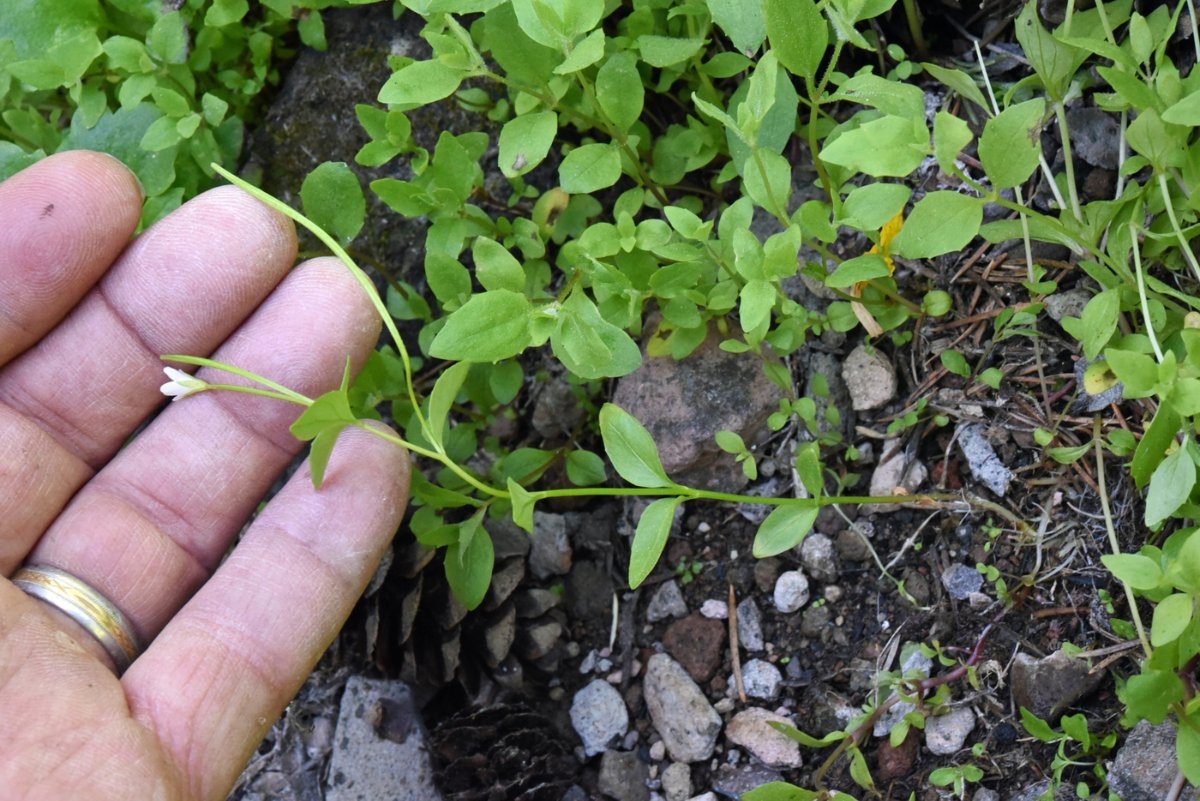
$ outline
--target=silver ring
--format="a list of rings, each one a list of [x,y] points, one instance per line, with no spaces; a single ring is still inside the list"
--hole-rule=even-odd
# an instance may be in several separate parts
[[[119,677],[140,653],[141,647],[130,621],[117,607],[91,586],[66,571],[46,566],[27,566],[18,570],[11,580],[13,584],[28,594],[47,603],[65,614],[89,632],[101,645],[112,659]]]

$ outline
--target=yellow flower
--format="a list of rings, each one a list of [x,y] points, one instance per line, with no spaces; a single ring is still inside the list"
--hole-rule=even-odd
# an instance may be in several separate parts
[[[903,209],[898,214],[885,224],[880,231],[879,242],[871,247],[869,253],[883,255],[890,275],[894,274],[895,264],[890,252],[891,244],[902,228],[904,220]],[[854,314],[867,332],[870,337],[877,337],[883,334],[883,330],[868,309],[857,300],[850,302]],[[865,282],[861,282],[851,286],[851,295],[856,298],[860,298]]]

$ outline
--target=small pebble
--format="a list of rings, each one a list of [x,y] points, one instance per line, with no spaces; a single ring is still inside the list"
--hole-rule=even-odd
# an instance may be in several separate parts
[[[700,611],[703,616],[710,619],[714,619],[723,620],[728,618],[728,605],[726,602],[713,599],[708,599],[703,602]]]
[[[775,584],[773,596],[774,604],[780,612],[789,613],[794,612],[801,608],[810,599],[809,581],[802,571],[792,570],[783,573],[779,576]]]
[[[665,744],[662,740],[658,740],[651,745],[649,749],[649,756],[651,760],[656,762],[663,760],[666,754]]]

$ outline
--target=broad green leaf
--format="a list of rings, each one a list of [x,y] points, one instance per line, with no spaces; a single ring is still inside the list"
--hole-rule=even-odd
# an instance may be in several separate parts
[[[512,506],[512,517],[515,524],[528,533],[533,533],[534,520],[533,516],[535,501],[532,495],[511,477],[506,480],[506,486],[509,493]]]
[[[844,132],[823,147],[819,155],[822,160],[876,177],[893,177],[906,176],[918,167],[929,152],[929,135],[927,130],[908,119],[885,115]]]
[[[991,112],[991,107],[984,97],[982,92],[971,77],[961,70],[949,69],[935,64],[923,62],[921,66],[933,77],[953,90],[963,97],[973,102],[986,112]]]
[[[765,321],[769,321],[773,307],[778,296],[778,291],[772,283],[761,279],[754,279],[747,282],[743,287],[740,293],[739,313],[740,323],[744,331],[753,330]]]
[[[524,174],[539,165],[547,156],[558,131],[557,116],[554,112],[544,111],[517,116],[505,123],[499,135],[498,150],[499,165],[503,174],[510,179]]]
[[[1153,357],[1148,354],[1114,348],[1108,348],[1105,352],[1105,362],[1111,371],[1124,385],[1124,398],[1140,398],[1153,394],[1158,383],[1158,366]]]
[[[1121,554],[1106,554],[1101,556],[1101,561],[1108,570],[1117,578],[1134,589],[1141,590],[1152,590],[1158,587],[1163,575],[1158,563],[1154,560],[1141,554]]]
[[[832,288],[845,288],[871,279],[887,277],[890,273],[886,260],[880,253],[867,253],[842,262],[825,280],[826,285]]]
[[[554,69],[554,74],[565,75],[574,73],[586,68],[599,61],[604,56],[606,39],[603,30],[595,30],[574,46],[565,60]]]
[[[636,59],[630,52],[612,54],[601,66],[597,73],[595,81],[596,100],[603,112],[619,131],[627,133],[639,118],[642,112],[644,99],[644,89],[641,77],[636,66]]]
[[[500,289],[472,296],[465,304],[449,316],[430,344],[429,353],[435,358],[454,361],[493,362],[516,355],[530,345],[530,318],[533,312],[532,304],[525,295],[509,290]]]
[[[779,217],[786,217],[793,187],[791,165],[785,157],[771,151],[756,147],[744,164],[744,183],[746,194],[758,205]]]
[[[993,186],[999,189],[1015,187],[1025,182],[1037,167],[1041,151],[1041,127],[1045,112],[1045,103],[1043,99],[1037,98],[1011,106],[987,121],[979,141],[978,150],[980,159]]]
[[[676,513],[684,499],[677,496],[658,499],[649,504],[643,511],[639,519],[630,550],[629,583],[631,589],[636,589],[652,572],[660,557],[667,541]]]
[[[599,422],[604,448],[610,462],[621,477],[635,486],[650,488],[667,487],[673,485],[663,469],[657,447],[648,431],[629,413],[612,403],[607,403],[600,409]]]
[[[1036,4],[1027,4],[1015,21],[1015,35],[1024,52],[1052,99],[1063,100],[1068,84],[1087,55],[1086,51],[1063,43],[1046,30],[1039,19]]]
[[[763,7],[767,36],[782,65],[792,73],[813,83],[829,43],[829,27],[813,0],[764,0]]]
[[[760,526],[753,542],[752,551],[755,558],[764,558],[785,552],[800,544],[811,530],[820,510],[817,506],[786,505],[776,507],[764,520]]]
[[[1200,722],[1195,720],[1194,719],[1177,722],[1176,747],[1177,759],[1179,766],[1188,782],[1194,785],[1200,784],[1200,732],[1195,728]]]
[[[469,362],[457,362],[439,376],[429,397],[428,427],[426,434],[433,444],[440,446],[443,440],[443,433],[447,424],[450,410],[467,376],[470,366]]]
[[[1191,623],[1194,612],[1195,599],[1188,593],[1175,593],[1164,598],[1155,605],[1150,635],[1151,645],[1158,648],[1177,639]]]
[[[204,27],[218,27],[238,23],[249,12],[249,5],[247,0],[214,0],[205,17]]]
[[[983,203],[981,199],[951,191],[940,190],[931,192],[915,204],[902,229],[892,242],[892,252],[907,258],[930,258],[965,248],[978,233],[982,217]]]
[[[1083,337],[1081,341],[1085,357],[1090,360],[1096,359],[1116,331],[1120,309],[1120,298],[1119,291],[1115,289],[1108,289],[1092,297],[1084,308],[1081,317]]]
[[[1200,126],[1200,93],[1191,92],[1165,110],[1162,114],[1162,120],[1167,123],[1191,127]]]
[[[705,0],[713,21],[730,39],[739,53],[750,58],[758,50],[767,35],[767,31],[762,0]]]
[[[854,76],[843,83],[833,99],[843,99],[859,104],[875,108],[887,115],[914,120],[922,120],[925,114],[925,94],[918,86],[887,79],[870,72],[865,72]]]
[[[582,378],[591,379],[622,376],[633,372],[641,363],[640,349],[627,332],[605,319],[600,313],[594,302],[581,290],[572,293],[560,307],[556,326],[550,337],[553,352],[570,372]]]
[[[161,61],[172,64],[181,64],[186,61],[188,53],[188,30],[182,15],[177,10],[161,15],[146,35],[146,47]]]
[[[877,231],[904,209],[913,191],[908,186],[898,183],[871,182],[852,189],[843,202],[841,210],[842,215],[841,224],[863,231]]]
[[[1049,743],[1057,741],[1060,737],[1047,723],[1022,706],[1019,710],[1023,726],[1030,735],[1043,742]]]
[[[525,289],[526,279],[525,272],[519,261],[505,248],[493,239],[486,237],[477,237],[472,249],[472,257],[475,264],[476,277],[486,290],[506,289],[515,292],[521,292]]]
[[[1155,528],[1174,513],[1186,502],[1196,484],[1196,465],[1189,448],[1183,445],[1166,457],[1153,472],[1146,497],[1145,522],[1148,527]]]
[[[1133,150],[1147,158],[1156,169],[1160,170],[1183,165],[1187,151],[1187,129],[1181,126],[1173,125],[1164,122],[1155,109],[1149,108],[1139,113],[1126,129],[1126,139]]]
[[[482,525],[480,512],[461,525],[459,542],[447,547],[444,567],[447,580],[457,599],[468,609],[475,609],[483,600],[490,584],[494,563],[494,548],[490,535]]]
[[[463,71],[447,66],[437,60],[414,62],[393,73],[385,83],[378,94],[379,102],[396,106],[401,109],[414,108],[425,105],[447,97],[457,90],[464,76]]]
[[[742,795],[743,801],[814,801],[824,795],[811,790],[804,789],[783,781],[774,781],[758,786]]]
[[[365,198],[357,177],[344,162],[324,162],[316,167],[304,180],[300,192],[304,213],[309,219],[344,245],[354,239],[364,223],[366,208]]]
[[[636,44],[642,60],[651,66],[661,68],[673,66],[689,59],[698,53],[705,43],[702,38],[680,38],[648,34],[637,36]],[[754,3],[746,3],[748,7]]]
[[[614,144],[593,143],[580,146],[566,155],[559,168],[560,185],[563,191],[573,194],[585,194],[607,188],[616,183],[621,174],[620,153]]]
[[[336,389],[323,394],[315,399],[304,411],[289,428],[293,436],[302,441],[309,441],[325,430],[332,428],[340,429],[346,425],[355,423],[356,419],[351,409],[346,391],[342,389]]]
[[[577,486],[590,486],[602,483],[607,479],[604,461],[599,455],[591,451],[582,449],[576,449],[569,452],[566,458],[566,466],[568,479]]]

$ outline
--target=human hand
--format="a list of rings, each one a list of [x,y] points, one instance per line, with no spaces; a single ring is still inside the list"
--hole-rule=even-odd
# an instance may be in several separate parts
[[[232,186],[211,190],[129,242],[140,216],[141,192],[131,173],[116,161],[95,153],[71,152],[49,157],[0,185],[0,667],[0,796],[9,799],[224,799],[251,754],[335,635],[367,583],[407,504],[408,461],[401,448],[350,428],[334,450],[321,490],[315,491],[305,465],[264,508],[223,562],[231,544],[274,480],[301,446],[287,431],[297,407],[240,393],[207,392],[167,406],[135,437],[130,437],[161,404],[162,353],[210,354],[313,396],[338,386],[348,353],[358,367],[376,342],[379,322],[361,288],[334,259],[314,259],[289,272],[297,251],[291,223]],[[77,622],[10,582],[22,566],[52,566],[85,581],[125,616],[145,648],[119,679],[108,651]]]

